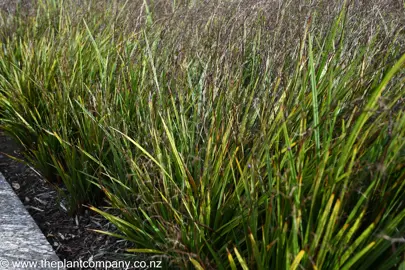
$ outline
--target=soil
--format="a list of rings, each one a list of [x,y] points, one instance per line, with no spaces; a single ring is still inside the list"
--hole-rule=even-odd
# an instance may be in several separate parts
[[[108,231],[115,231],[114,226],[100,216],[86,209],[82,215],[69,216],[66,207],[58,193],[50,183],[43,179],[39,173],[33,168],[22,162],[23,155],[18,145],[10,138],[0,131],[0,170],[12,187],[26,208],[48,240],[61,260],[73,261],[106,260],[112,261],[117,260],[124,259],[124,249],[128,247],[129,243],[112,237],[91,231],[93,229]]]

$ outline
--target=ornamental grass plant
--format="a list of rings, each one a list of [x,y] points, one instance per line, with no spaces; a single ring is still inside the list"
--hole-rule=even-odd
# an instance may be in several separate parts
[[[398,1],[256,1],[80,1],[42,0],[30,11],[18,10],[12,14],[3,12],[1,17],[0,86],[0,127],[22,145],[28,162],[38,169],[49,182],[57,186],[74,213],[88,207],[103,216],[116,226],[120,233],[100,232],[128,240],[134,245],[128,252],[163,256],[174,266],[189,269],[386,269],[404,267],[405,245],[405,109],[405,3]]]

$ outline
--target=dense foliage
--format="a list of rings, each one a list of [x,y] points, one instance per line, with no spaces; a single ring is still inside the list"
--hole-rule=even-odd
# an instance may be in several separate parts
[[[56,183],[69,201],[72,214],[87,205],[115,224],[121,235],[105,232],[131,241],[135,247],[128,252],[146,252],[163,255],[181,268],[212,269],[371,269],[389,269],[398,267],[404,259],[405,210],[404,203],[405,180],[404,35],[405,6],[399,1],[174,1],[40,1],[35,10],[18,10],[13,14],[3,13],[1,24],[0,77],[0,127],[24,147],[27,159],[52,183]]]

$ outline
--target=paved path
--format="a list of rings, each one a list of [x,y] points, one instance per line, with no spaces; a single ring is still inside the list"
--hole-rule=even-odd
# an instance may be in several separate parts
[[[6,181],[0,172],[0,270],[17,269],[57,269],[57,262],[61,263],[49,243],[10,186]],[[18,267],[18,263],[24,263],[26,264],[32,263],[31,267],[28,264],[25,268],[22,264]]]

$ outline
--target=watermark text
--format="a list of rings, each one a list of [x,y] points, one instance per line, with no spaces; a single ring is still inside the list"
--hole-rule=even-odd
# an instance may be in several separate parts
[[[18,260],[14,261],[0,258],[0,269],[16,269],[14,268],[23,269],[40,269],[44,268],[51,269],[67,269],[71,268],[88,269],[130,269],[162,269],[162,261],[153,260],[127,261],[95,261],[91,260],[87,261],[83,260],[73,261],[65,260],[61,261],[43,260],[34,261],[24,260]]]

